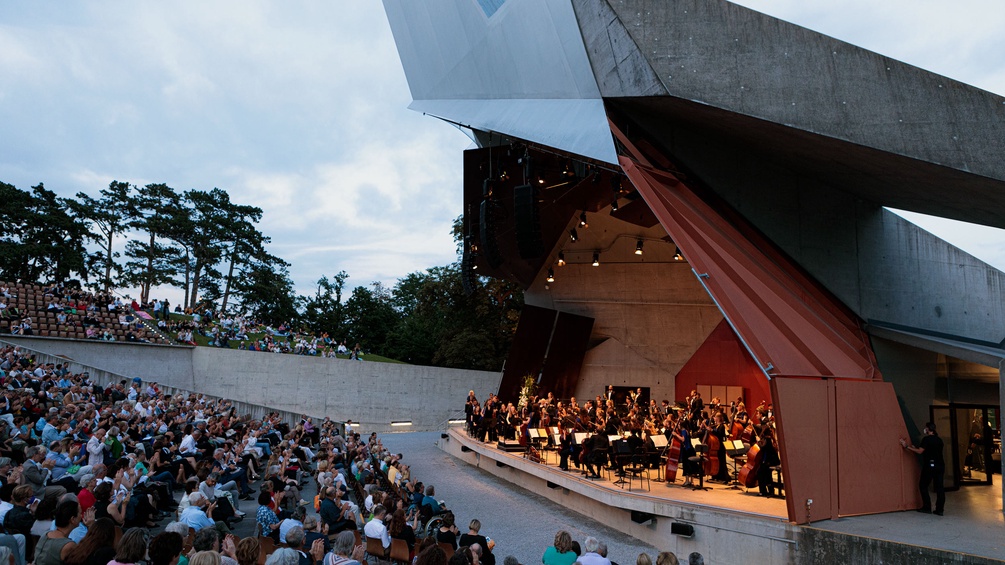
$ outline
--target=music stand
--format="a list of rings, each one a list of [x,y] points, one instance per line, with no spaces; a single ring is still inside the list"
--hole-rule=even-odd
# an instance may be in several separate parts
[[[699,480],[699,484],[696,486],[692,484],[690,488],[693,490],[710,490],[710,487],[705,487],[703,483],[704,471],[704,464],[707,459],[705,455],[708,451],[708,447],[698,439],[692,437],[691,441],[697,455],[697,456],[689,458],[689,461],[696,462],[699,467],[698,472]]]
[[[738,480],[738,466],[739,460],[745,460],[747,452],[749,448],[743,444],[742,440],[725,440],[723,444],[727,454],[733,459],[733,479],[728,488],[738,490],[743,490]]]
[[[663,475],[663,460],[667,455],[667,451],[669,448],[669,443],[667,438],[664,434],[650,436],[650,438],[653,442],[657,457],[657,466],[658,476],[655,482],[664,482]]]
[[[626,475],[624,469],[624,464],[621,459],[626,456],[631,457],[631,448],[627,441],[619,439],[611,443],[614,457],[617,458],[618,465],[617,480],[612,484],[620,486],[628,483],[625,480]]]

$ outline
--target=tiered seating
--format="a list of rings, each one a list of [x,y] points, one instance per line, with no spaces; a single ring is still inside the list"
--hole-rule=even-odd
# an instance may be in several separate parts
[[[66,313],[66,323],[60,324],[57,317],[59,311],[49,311],[47,308],[50,302],[59,302],[59,297],[45,296],[42,285],[18,283],[7,283],[0,281],[0,286],[8,287],[13,297],[7,299],[8,308],[16,307],[22,316],[31,316],[33,335],[47,337],[57,337],[75,339],[87,339],[86,332],[83,322],[85,315],[94,318],[101,326],[101,331],[110,330],[115,335],[116,341],[125,341],[128,329],[120,323],[118,315],[101,308],[93,312]],[[171,343],[144,326],[139,329],[133,329],[133,334],[142,340],[146,340],[152,343],[166,344]],[[7,331],[8,322],[3,324],[3,333]]]

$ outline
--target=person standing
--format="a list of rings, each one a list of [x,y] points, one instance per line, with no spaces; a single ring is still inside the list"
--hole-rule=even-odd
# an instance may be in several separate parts
[[[924,513],[932,513],[931,499],[928,491],[930,482],[935,484],[936,500],[934,514],[942,516],[944,512],[945,498],[945,492],[943,482],[945,467],[943,455],[944,445],[942,440],[937,434],[934,422],[927,422],[919,446],[913,446],[904,439],[899,439],[902,447],[921,456],[921,470],[919,484],[923,506],[917,510]]]

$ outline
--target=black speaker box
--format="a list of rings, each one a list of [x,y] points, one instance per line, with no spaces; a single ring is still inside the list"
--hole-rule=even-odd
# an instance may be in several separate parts
[[[541,232],[537,190],[533,185],[522,185],[514,188],[513,194],[515,229],[519,254],[524,259],[532,259],[540,257],[544,252],[544,247]]]
[[[651,520],[654,518],[654,514],[637,511],[631,511],[631,520],[635,523],[642,524]]]
[[[502,263],[502,259],[497,240],[497,223],[499,211],[497,206],[494,201],[487,199],[481,202],[480,207],[480,215],[479,230],[481,249],[487,262],[492,268],[496,268]]]
[[[674,522],[671,525],[671,532],[672,534],[690,538],[694,536],[694,529],[693,525]]]

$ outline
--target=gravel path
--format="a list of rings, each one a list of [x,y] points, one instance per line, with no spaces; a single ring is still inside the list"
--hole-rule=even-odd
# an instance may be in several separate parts
[[[501,565],[504,556],[513,555],[526,565],[539,565],[544,550],[553,543],[556,531],[565,529],[580,543],[589,535],[607,544],[611,560],[621,565],[634,565],[639,552],[647,552],[654,560],[658,550],[636,539],[493,476],[479,469],[460,462],[439,449],[435,444],[440,438],[439,431],[381,435],[381,441],[391,452],[404,454],[404,463],[411,465],[413,475],[426,484],[434,484],[437,493],[436,498],[444,500],[455,513],[459,528],[464,532],[469,521],[475,517],[482,522],[481,533],[495,540],[497,563]]]

